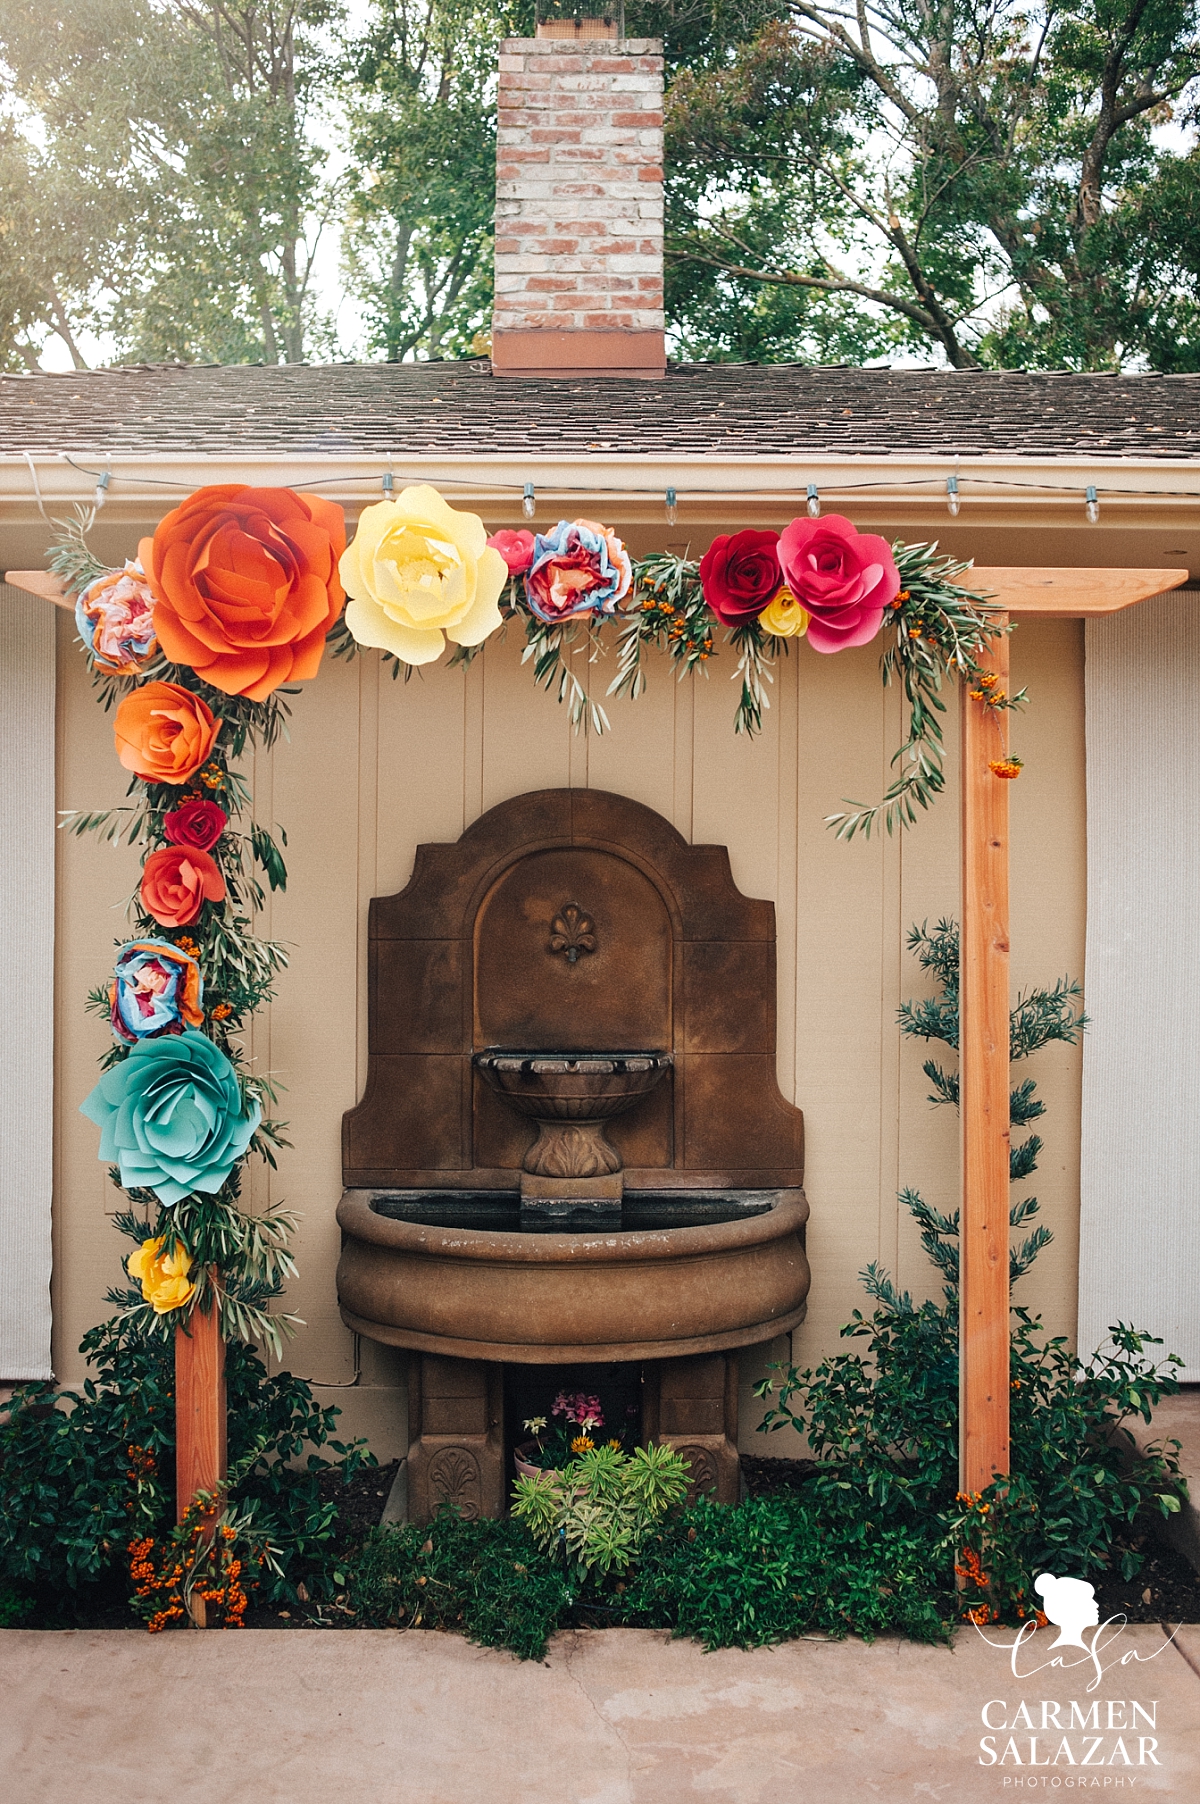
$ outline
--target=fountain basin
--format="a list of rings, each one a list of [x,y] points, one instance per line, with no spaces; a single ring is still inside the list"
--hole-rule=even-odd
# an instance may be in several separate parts
[[[539,1364],[633,1361],[709,1353],[760,1343],[797,1325],[804,1317],[810,1278],[803,1237],[809,1209],[802,1190],[627,1192],[620,1226],[594,1231],[521,1230],[519,1194],[355,1189],[344,1192],[337,1214],[345,1239],[337,1278],[342,1317],[352,1329],[384,1343],[457,1358]]]
[[[523,1158],[523,1171],[540,1177],[579,1180],[614,1174],[621,1170],[621,1157],[604,1135],[603,1122],[630,1109],[659,1084],[673,1063],[672,1054],[660,1051],[621,1052],[529,1051],[490,1048],[473,1055],[473,1065],[512,1110],[538,1123],[539,1137]]]

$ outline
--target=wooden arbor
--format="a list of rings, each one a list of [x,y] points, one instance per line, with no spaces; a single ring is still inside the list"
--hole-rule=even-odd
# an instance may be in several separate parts
[[[1009,1350],[1009,785],[990,768],[1009,756],[1009,713],[973,699],[962,689],[961,807],[960,1080],[961,1193],[960,1352],[960,1491],[977,1493],[1009,1469],[1010,1379]],[[1081,618],[1120,611],[1180,585],[1189,573],[1176,569],[1013,568],[974,568],[972,580],[1006,615]],[[1001,689],[1009,689],[1009,640],[1003,633],[992,640],[991,661]]]
[[[978,1492],[1009,1469],[1009,1308],[1008,1253],[1009,1143],[1009,1026],[1008,785],[989,768],[1008,754],[1008,715],[964,694],[962,699],[961,1100],[961,1236],[960,1489]],[[1008,616],[1083,618],[1117,612],[1179,586],[1189,574],[1181,569],[1039,568],[975,568],[971,579]],[[176,1331],[179,1514],[197,1493],[214,1491],[225,1473],[223,1356],[214,1313],[193,1317],[192,1332]],[[73,605],[58,579],[46,571],[12,571],[4,580],[68,609]],[[993,641],[991,657],[1000,688],[1008,688],[1008,638],[1002,634]]]

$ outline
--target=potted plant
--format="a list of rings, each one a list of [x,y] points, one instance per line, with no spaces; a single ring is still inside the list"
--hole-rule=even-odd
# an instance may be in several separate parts
[[[600,1435],[606,1424],[599,1396],[582,1392],[568,1393],[560,1391],[551,1407],[550,1419],[539,1415],[522,1421],[528,1437],[514,1449],[514,1460],[519,1477],[536,1477],[541,1471],[555,1471],[602,1444],[619,1451],[623,1449],[624,1433],[609,1436],[601,1443]]]

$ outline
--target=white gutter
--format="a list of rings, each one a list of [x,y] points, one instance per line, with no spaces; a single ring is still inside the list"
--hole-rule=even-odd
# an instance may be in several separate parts
[[[41,519],[34,481],[49,514],[92,502],[98,472],[109,472],[104,523],[153,523],[195,487],[222,482],[309,487],[343,503],[351,515],[381,495],[383,474],[391,467],[397,490],[410,482],[430,482],[453,500],[497,521],[518,518],[524,484],[534,483],[538,521],[590,505],[624,522],[662,524],[666,489],[676,489],[680,522],[782,521],[801,509],[809,483],[817,484],[823,508],[837,507],[858,517],[946,523],[946,478],[957,477],[964,524],[1069,523],[1079,518],[1088,485],[1095,485],[1108,522],[1132,524],[1190,515],[1200,522],[1200,459],[1062,456],[1045,457],[916,455],[852,456],[841,454],[644,457],[622,453],[564,457],[536,454],[311,455],[273,452],[116,454],[43,451],[26,456],[0,455],[0,525],[37,525]]]

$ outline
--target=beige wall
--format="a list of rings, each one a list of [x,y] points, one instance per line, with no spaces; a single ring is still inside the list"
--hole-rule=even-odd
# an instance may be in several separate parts
[[[875,647],[824,659],[802,646],[779,670],[765,733],[751,744],[732,735],[732,658],[714,660],[708,679],[677,685],[660,661],[640,702],[612,706],[612,736],[573,737],[563,709],[533,686],[514,635],[488,646],[469,673],[436,667],[404,684],[370,655],[350,664],[330,662],[296,702],[291,740],[257,763],[253,778],[260,817],[287,828],[290,890],[271,900],[261,929],[293,948],[276,1005],[254,1026],[254,1057],[288,1089],[282,1103],[295,1147],[253,1178],[256,1199],[277,1198],[300,1211],[299,1276],[287,1299],[306,1321],[287,1361],[348,1409],[347,1428],[369,1431],[382,1458],[404,1446],[403,1359],[355,1340],[338,1320],[335,1289],[340,1114],[359,1097],[365,1070],[365,937],[368,899],[404,886],[418,842],[452,840],[488,806],[528,789],[567,784],[617,790],[660,810],[689,840],[727,843],[739,887],[776,903],[779,940],[779,1080],[806,1113],[813,1281],[808,1322],[794,1334],[794,1356],[805,1364],[838,1347],[838,1329],[862,1298],[857,1271],[877,1258],[915,1292],[930,1292],[932,1275],[894,1193],[910,1183],[943,1209],[956,1206],[957,1130],[952,1112],[927,1106],[921,1046],[898,1039],[895,1006],[922,986],[902,943],[910,923],[958,911],[956,786],[913,832],[891,841],[838,845],[821,820],[842,799],[878,796],[901,731],[898,694],[881,690]],[[77,1113],[107,1039],[104,1024],[82,1013],[85,991],[106,979],[138,867],[136,853],[60,834],[58,875],[57,1120],[55,1255],[56,1372],[67,1382],[80,1377],[79,1336],[104,1313],[103,1290],[118,1279],[122,1244],[107,1219],[120,1200],[96,1157],[96,1129]],[[1076,622],[1027,622],[1015,635],[1015,681],[1029,685],[1032,705],[1013,730],[1027,769],[1014,789],[1013,964],[1015,986],[1082,973],[1085,905],[1082,631]],[[1060,1331],[1073,1332],[1077,1238],[1080,1053],[1051,1047],[1029,1065],[1050,1106],[1036,1189],[1055,1240],[1019,1293]],[[91,809],[121,801],[125,785],[67,617],[59,616],[59,806]]]

